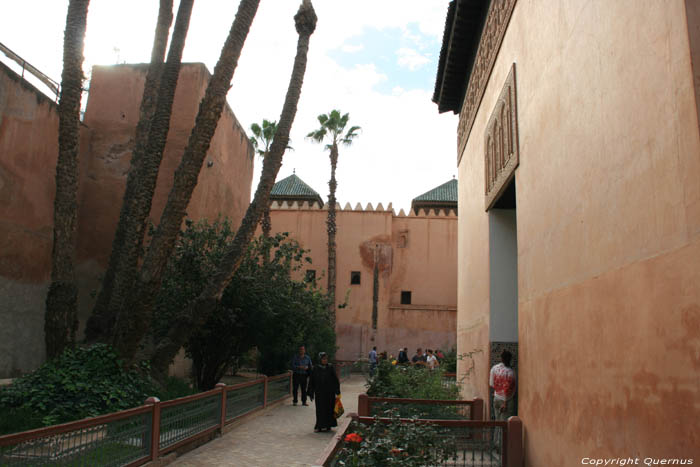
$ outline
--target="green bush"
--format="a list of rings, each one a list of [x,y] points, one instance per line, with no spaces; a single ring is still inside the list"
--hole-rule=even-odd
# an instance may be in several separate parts
[[[343,446],[336,456],[337,465],[357,467],[388,466],[419,466],[438,465],[450,459],[456,459],[456,447],[454,438],[442,436],[446,429],[414,419],[410,422],[402,423],[396,413],[391,413],[389,423],[381,423],[376,416],[375,421],[372,425],[353,423],[343,439]]]
[[[115,351],[109,345],[97,344],[93,346],[66,350],[58,357],[44,364],[33,372],[14,380],[12,385],[0,389],[0,417],[3,421],[1,426],[4,433],[29,429],[44,425],[51,425],[118,411],[143,404],[146,398],[157,393],[155,386],[149,378],[144,375],[147,371],[125,370]]]
[[[399,365],[393,365],[388,361],[380,360],[375,377],[369,379],[366,386],[368,395],[374,397],[408,398],[415,399],[450,400],[458,399],[458,388],[453,385],[443,385],[443,377],[444,371],[440,369],[430,370],[424,368]]]

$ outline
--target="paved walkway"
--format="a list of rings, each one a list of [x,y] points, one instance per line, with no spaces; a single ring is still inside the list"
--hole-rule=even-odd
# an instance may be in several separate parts
[[[315,408],[312,402],[306,407],[301,405],[293,406],[290,398],[285,403],[241,424],[222,436],[180,457],[172,464],[181,467],[224,466],[255,467],[312,466],[332,439],[336,435],[334,431],[314,434]],[[341,383],[342,399],[346,414],[357,411],[357,396],[365,391],[365,377],[361,375],[353,375]]]

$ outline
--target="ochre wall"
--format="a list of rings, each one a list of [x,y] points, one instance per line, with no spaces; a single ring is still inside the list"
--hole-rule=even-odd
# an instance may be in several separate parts
[[[44,303],[50,272],[58,124],[57,107],[51,100],[19,78],[15,73],[0,64],[0,304],[0,378],[36,368],[44,359],[44,340],[43,333]],[[119,65],[93,68],[90,91],[84,122],[81,126],[77,262],[76,267],[79,290],[79,314],[82,328],[93,304],[92,292],[97,290],[110,252],[113,233],[118,217],[131,153],[146,70],[145,65]],[[188,216],[195,219],[228,216],[236,223],[240,221],[250,200],[253,165],[253,149],[231,109],[226,105],[206,158],[214,166],[203,168],[188,209]],[[178,82],[168,138],[150,218],[157,224],[171,186],[174,173],[186,143],[210,75],[203,64],[184,64]]]
[[[698,267],[700,249],[700,144],[684,0],[661,2],[649,0],[535,2],[520,0],[516,6],[459,166],[459,244],[458,351],[480,349],[464,395],[487,397],[489,327],[488,218],[484,210],[484,130],[512,64],[516,63],[520,164],[516,171],[519,314],[519,415],[524,422],[527,466],[563,466],[580,464],[582,458],[664,457],[700,459],[697,418],[700,414],[700,287]],[[464,374],[469,362],[461,361],[458,370]]]
[[[456,308],[456,216],[396,215],[391,211],[369,209],[353,210],[348,208],[337,211],[336,304],[342,304],[347,294],[347,307],[336,310],[338,359],[363,359],[374,344],[378,350],[397,355],[399,347],[408,347],[413,352],[417,346],[447,349],[455,344]],[[271,210],[272,232],[287,232],[305,248],[311,250],[312,264],[308,269],[315,269],[319,285],[326,289],[327,254],[326,209],[281,205],[274,204]],[[374,254],[376,248],[379,267],[379,289],[377,331],[372,331],[372,309]],[[400,305],[400,294],[402,290],[412,291],[412,305]],[[361,284],[350,285],[351,271],[361,272]],[[400,247],[400,233],[407,233],[408,241],[405,247]]]

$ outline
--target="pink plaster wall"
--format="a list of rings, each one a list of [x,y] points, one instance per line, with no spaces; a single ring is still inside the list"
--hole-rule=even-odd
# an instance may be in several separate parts
[[[459,199],[458,350],[484,349],[465,388],[465,397],[488,396],[489,295],[488,216],[484,211],[484,130],[512,63],[516,62],[520,163],[516,171],[519,315],[519,414],[524,421],[526,466],[579,466],[582,457],[614,458],[619,457],[700,458],[696,421],[700,413],[700,334],[700,285],[697,268],[700,250],[700,139],[684,0],[661,2],[650,0],[532,2],[522,0],[517,3],[459,167]],[[460,362],[458,372],[464,373],[468,362]]]
[[[348,296],[347,307],[337,310],[337,329],[338,359],[365,358],[372,346],[396,355],[399,347],[408,347],[414,351],[417,346],[447,349],[455,344],[456,308],[456,217],[420,216],[396,216],[390,211],[361,210],[338,210],[337,215],[337,261],[336,302],[340,305]],[[272,232],[289,232],[303,247],[311,250],[312,265],[321,286],[326,287],[327,254],[326,209],[300,208],[271,209]],[[378,319],[376,332],[371,327],[374,255],[374,248],[378,248],[379,282]],[[410,290],[412,294],[412,305],[400,305],[401,290]],[[361,272],[361,284],[350,285],[351,271]],[[407,247],[400,248],[399,234],[408,232]]]

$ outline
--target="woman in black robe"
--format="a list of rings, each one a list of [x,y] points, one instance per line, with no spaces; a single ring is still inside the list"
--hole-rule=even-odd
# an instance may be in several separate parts
[[[314,428],[314,432],[327,431],[332,427],[338,426],[334,414],[335,397],[340,394],[340,384],[334,367],[328,363],[328,356],[324,351],[319,354],[320,364],[313,367],[307,392],[311,400],[315,399],[316,413],[316,424]]]

